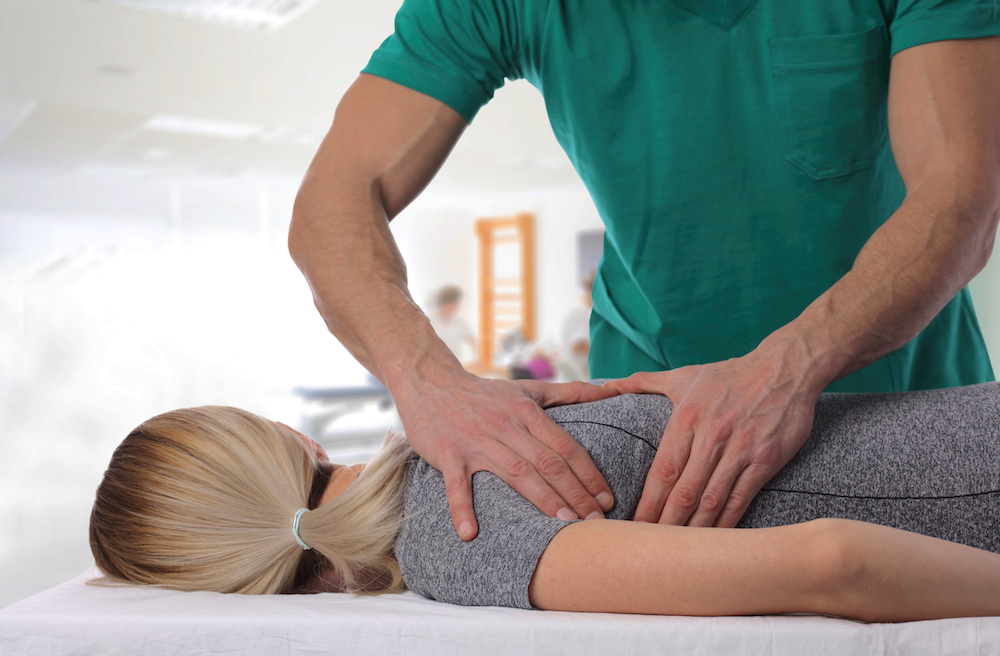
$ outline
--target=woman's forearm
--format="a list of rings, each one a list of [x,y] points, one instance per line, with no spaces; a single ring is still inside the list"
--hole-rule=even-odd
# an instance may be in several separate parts
[[[597,520],[572,524],[555,535],[540,558],[529,588],[529,598],[535,607],[551,610],[711,616],[773,614],[792,612],[825,612],[831,580],[826,563],[832,560],[827,528],[820,522],[764,529],[691,528],[631,521]]]
[[[899,530],[846,520],[819,520],[796,525],[763,529],[692,528],[607,520],[576,523],[557,533],[541,557],[528,593],[533,604],[543,609],[678,615],[746,615],[810,612],[883,622],[966,616],[1000,615],[1000,555]]]
[[[874,622],[886,622],[978,616],[1000,616],[1000,555],[960,544],[886,527],[860,522],[837,520],[842,527],[839,538],[844,542],[842,568],[844,575],[838,583],[839,592],[831,598],[832,604],[828,613]]]

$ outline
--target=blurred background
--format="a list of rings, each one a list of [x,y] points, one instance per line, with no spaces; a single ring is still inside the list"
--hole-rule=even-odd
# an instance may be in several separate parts
[[[178,406],[234,404],[299,427],[323,443],[336,462],[365,461],[397,418],[389,397],[328,333],[312,305],[308,288],[286,253],[285,240],[297,185],[325,132],[340,98],[391,28],[399,0],[3,0],[0,4],[0,607],[77,575],[92,563],[85,533],[94,490],[115,446],[141,420]],[[552,135],[539,94],[524,82],[509,83],[477,117],[430,188],[391,224],[408,266],[411,291],[463,362],[483,374],[568,380],[586,378],[588,286],[601,249],[602,228],[596,209]],[[972,285],[993,360],[1000,363],[1000,257]],[[479,279],[482,258],[489,258],[498,287]]]

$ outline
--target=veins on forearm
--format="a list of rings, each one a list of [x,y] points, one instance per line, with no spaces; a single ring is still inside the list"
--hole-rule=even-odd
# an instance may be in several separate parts
[[[955,200],[956,190],[942,184],[928,184],[911,195],[897,211],[869,240],[859,255],[851,271],[806,309],[795,322],[815,355],[828,358],[833,368],[831,380],[848,374],[901,347],[918,334],[945,305],[987,262],[996,225],[996,211],[984,206],[971,211]]]

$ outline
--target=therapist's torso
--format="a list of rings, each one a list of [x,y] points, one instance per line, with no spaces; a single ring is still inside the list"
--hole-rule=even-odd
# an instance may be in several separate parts
[[[396,31],[365,69],[442,99],[469,118],[503,78],[525,77],[543,93],[553,130],[590,192],[606,226],[605,247],[594,288],[590,375],[601,378],[725,359],[750,352],[765,336],[787,323],[845,274],[869,236],[900,206],[906,192],[891,153],[886,112],[890,57],[903,48],[948,38],[972,38],[1000,33],[1000,18],[991,0],[817,0],[798,2],[770,0],[407,0],[397,17]],[[992,371],[967,289],[960,292],[912,343],[831,386],[830,391],[886,391],[953,386],[992,380]],[[436,91],[434,76],[458,81]],[[425,66],[424,77],[407,72],[414,64]]]

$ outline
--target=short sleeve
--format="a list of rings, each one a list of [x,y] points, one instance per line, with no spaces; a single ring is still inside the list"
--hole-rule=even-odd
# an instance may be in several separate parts
[[[518,31],[518,12],[510,0],[406,0],[396,15],[394,34],[384,41],[362,72],[379,76],[435,98],[453,108],[471,123],[478,110],[492,98],[495,90],[504,85],[504,78],[520,78],[516,45]]]
[[[405,523],[393,549],[407,588],[429,599],[458,605],[479,606],[495,606],[531,609],[528,589],[537,563],[552,537],[569,522],[545,516],[493,474],[479,471],[472,478],[474,505],[479,525],[478,537],[469,542],[463,542],[453,528],[442,474],[418,458],[409,468],[405,501]]]
[[[955,39],[972,39],[1000,35],[1000,5],[994,0],[898,0],[894,17],[890,26],[892,56],[904,49],[930,42]]]
[[[495,475],[484,471],[475,473],[472,479],[474,509],[479,522],[479,535],[469,543],[461,541],[454,530],[442,475],[418,457],[409,468],[405,497],[404,525],[393,549],[407,588],[430,599],[459,605],[531,608],[528,589],[538,561],[553,536],[570,522],[547,517]],[[656,395],[621,395],[600,401],[547,409],[546,413],[587,451],[611,488],[616,504],[606,515],[607,519],[631,520],[638,504],[644,482],[672,408],[668,398]]]

